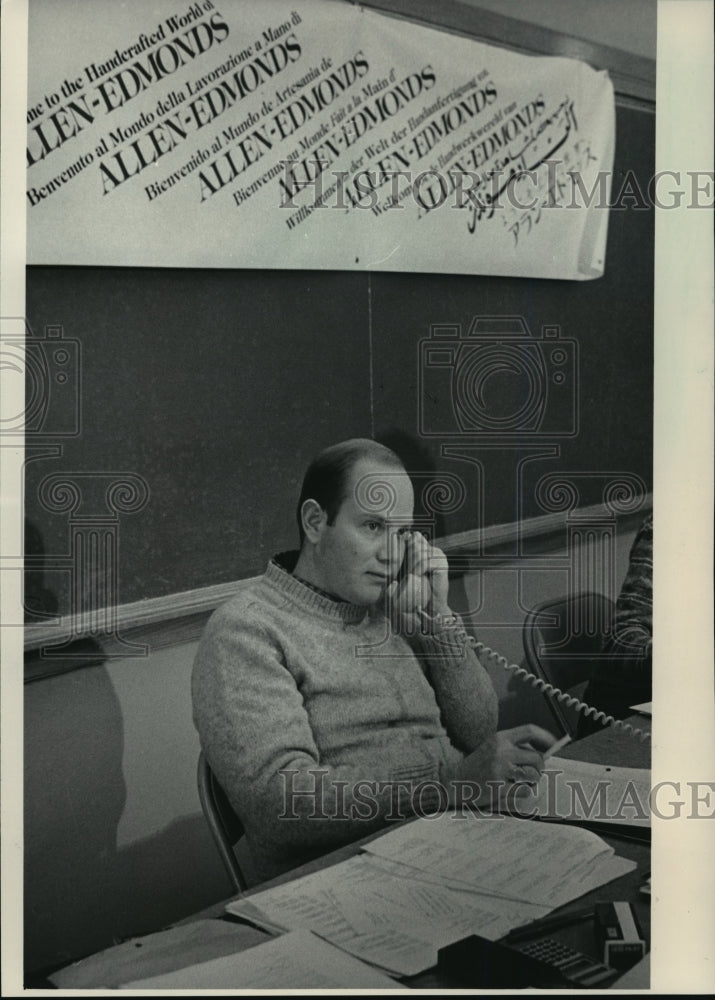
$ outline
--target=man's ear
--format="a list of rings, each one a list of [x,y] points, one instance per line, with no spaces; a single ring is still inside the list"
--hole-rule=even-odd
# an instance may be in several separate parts
[[[327,522],[327,513],[316,500],[308,498],[304,501],[301,508],[301,516],[303,528],[306,537],[311,543],[316,543],[320,538]]]

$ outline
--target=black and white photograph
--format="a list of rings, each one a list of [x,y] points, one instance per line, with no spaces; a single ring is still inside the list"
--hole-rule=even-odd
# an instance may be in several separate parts
[[[166,0],[8,0],[3,4],[0,276],[3,995],[72,995],[86,991],[198,993],[571,990],[712,993],[714,978],[715,695],[713,661],[713,2],[706,0]]]

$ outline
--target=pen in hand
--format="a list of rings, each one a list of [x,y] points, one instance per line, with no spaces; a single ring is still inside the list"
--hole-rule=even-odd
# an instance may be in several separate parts
[[[545,761],[547,759],[557,752],[570,742],[571,742],[571,735],[566,735],[545,750],[541,751],[542,757]],[[525,743],[519,744],[529,749],[533,750],[537,749],[531,742],[527,741]]]
[[[544,760],[549,758],[569,743],[571,742],[571,736],[567,734],[556,742],[543,753]]]

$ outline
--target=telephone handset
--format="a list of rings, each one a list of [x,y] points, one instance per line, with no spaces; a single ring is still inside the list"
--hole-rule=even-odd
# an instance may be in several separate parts
[[[484,655],[506,670],[512,672],[522,680],[546,694],[555,698],[563,704],[588,718],[589,717],[605,726],[611,725],[644,742],[650,741],[650,733],[645,731],[593,707],[533,674],[524,668],[511,663],[503,656],[470,635],[455,616],[454,622],[457,626],[457,637],[472,646],[480,657]],[[395,579],[401,584],[406,577],[408,559],[404,558]],[[420,609],[419,613],[425,621],[431,622],[430,616]]]
[[[522,667],[511,663],[505,657],[468,634],[465,628],[460,626],[457,633],[458,638],[472,646],[480,658],[484,656],[492,660],[502,668],[513,673],[526,683],[555,698],[565,705],[603,725],[611,725],[644,742],[650,741],[651,734],[624,721],[607,714],[538,677]]]

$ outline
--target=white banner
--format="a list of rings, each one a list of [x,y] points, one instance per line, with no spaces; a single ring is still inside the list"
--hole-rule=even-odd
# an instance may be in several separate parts
[[[28,263],[38,264],[364,269],[587,279],[603,274],[614,144],[614,97],[609,76],[572,59],[525,56],[332,0],[273,0],[260,4],[232,0],[106,4],[81,0],[31,0],[30,22],[27,172]]]

